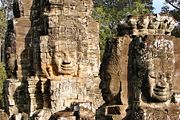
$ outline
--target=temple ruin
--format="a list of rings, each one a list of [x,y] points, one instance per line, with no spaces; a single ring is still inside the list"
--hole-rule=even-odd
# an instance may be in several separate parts
[[[179,105],[180,103],[180,90],[179,86],[180,68],[179,60],[180,52],[180,40],[170,35],[176,23],[173,17],[164,14],[160,15],[129,16],[124,20],[119,23],[117,36],[107,41],[102,62],[100,60],[99,35],[99,24],[92,18],[93,0],[4,0],[4,5],[6,9],[6,15],[8,24],[5,41],[5,53],[6,69],[8,78],[4,83],[4,112],[1,116],[7,113],[8,119],[13,120],[101,120],[172,120],[178,120],[180,115]]]
[[[6,54],[6,69],[8,74],[8,78],[5,82],[4,86],[5,104],[5,112],[7,112],[10,118],[18,120],[22,119],[25,112],[31,119],[41,119],[45,120],[51,117],[58,117],[55,119],[70,119],[74,120],[78,117],[84,119],[94,119],[96,114],[96,110],[103,101],[101,97],[101,92],[99,88],[100,80],[98,76],[100,63],[99,37],[99,32],[98,23],[92,19],[91,15],[93,7],[93,4],[91,0],[48,0],[21,0],[13,1],[13,0],[6,1],[7,9],[8,28],[6,40],[6,46],[5,50]],[[14,14],[10,14],[11,11]]]
[[[104,114],[111,116],[113,120],[117,120],[121,119],[126,120],[157,120],[155,119],[164,120],[175,120],[179,119],[180,112],[179,107],[180,90],[177,86],[179,83],[179,62],[179,50],[177,49],[180,43],[179,39],[178,39],[170,35],[175,25],[176,21],[172,17],[165,14],[158,15],[132,16],[128,16],[128,18],[120,23],[118,29],[118,36],[108,41],[106,45],[106,49],[104,55],[100,70],[100,76],[101,80],[100,87],[102,90],[102,94],[103,98],[106,103],[106,113]]]

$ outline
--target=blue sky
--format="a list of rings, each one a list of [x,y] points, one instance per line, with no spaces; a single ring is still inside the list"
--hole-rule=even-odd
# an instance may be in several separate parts
[[[165,0],[153,0],[153,6],[155,9],[154,8],[154,13],[159,13],[161,10],[161,8],[165,2]],[[174,7],[170,6],[169,5],[170,9],[174,9],[172,8]]]
[[[161,10],[162,5],[163,7],[164,0],[153,0],[153,6],[155,9],[154,8],[154,13],[159,13]]]

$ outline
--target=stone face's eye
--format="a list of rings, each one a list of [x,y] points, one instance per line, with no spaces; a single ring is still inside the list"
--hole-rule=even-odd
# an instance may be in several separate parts
[[[168,80],[172,79],[172,76],[169,72],[168,74],[167,72],[166,77]]]
[[[71,58],[75,58],[75,53],[73,53],[68,56]]]
[[[149,76],[152,78],[156,79],[156,73],[151,71],[150,73],[149,71]]]
[[[64,57],[64,53],[62,52],[57,52],[56,54],[55,52],[55,57],[58,57],[61,58],[59,57],[63,58]]]

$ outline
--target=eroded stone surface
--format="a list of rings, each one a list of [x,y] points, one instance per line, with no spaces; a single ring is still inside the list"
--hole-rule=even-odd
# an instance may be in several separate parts
[[[97,22],[93,20],[91,16],[93,5],[92,0],[38,0],[23,0],[13,1],[9,0],[4,2],[9,2],[11,6],[7,9],[7,13],[12,12],[15,16],[7,16],[12,22],[9,29],[14,36],[14,39],[16,43],[14,52],[10,52],[12,57],[8,57],[7,64],[10,70],[9,75],[11,79],[6,81],[7,88],[5,90],[7,94],[5,95],[7,103],[6,105],[7,111],[11,117],[15,117],[20,118],[22,112],[28,113],[29,117],[33,119],[41,119],[45,120],[50,118],[54,113],[75,107],[75,103],[79,105],[81,109],[71,111],[81,114],[72,116],[65,116],[69,119],[77,119],[77,117],[95,119],[95,110],[103,103],[99,86],[100,80],[98,76],[100,60],[99,39],[99,27]],[[15,97],[18,88],[25,92]],[[20,98],[24,98],[25,103],[22,102]],[[59,116],[59,119],[66,119],[62,116]],[[15,86],[13,90],[9,85]],[[6,46],[12,48],[11,44]],[[13,68],[16,64],[17,69]],[[13,94],[8,95],[9,91]]]
[[[0,119],[3,120],[8,120],[9,118],[7,114],[8,113],[6,113],[2,110],[0,110]]]
[[[172,17],[165,15],[146,15],[144,16],[129,16],[128,19],[120,24],[118,29],[119,31],[119,36],[107,42],[106,50],[104,54],[103,61],[101,65],[100,73],[101,81],[100,87],[102,90],[102,94],[103,98],[106,103],[105,107],[107,111],[112,109],[110,107],[120,106],[120,116],[117,113],[115,109],[113,113],[111,110],[111,115],[107,114],[112,119],[128,119],[139,120],[162,119],[178,119],[179,115],[179,90],[177,86],[178,82],[177,77],[179,72],[178,68],[178,39],[169,35],[175,25],[175,21]],[[119,42],[120,38],[124,42]],[[126,42],[126,45],[121,43]],[[175,111],[173,113],[168,111]],[[129,38],[127,39],[122,39],[123,38]]]
[[[102,95],[104,100],[105,100],[106,104],[110,105],[117,104],[126,104],[128,103],[127,92],[128,82],[127,79],[127,72],[128,60],[128,53],[129,45],[131,41],[131,38],[128,36],[123,36],[125,37],[120,37],[117,39],[113,39],[108,41],[106,47],[106,48],[100,70],[100,74],[101,80],[100,87],[102,91]]]
[[[93,7],[92,0],[29,0],[20,0],[16,1],[10,0],[5,1],[7,10],[8,28],[6,40],[6,67],[8,74],[8,78],[5,82],[4,86],[5,106],[5,112],[9,113],[9,118],[16,119],[27,119],[29,118],[41,120],[56,119],[65,119],[69,120],[82,119],[86,119],[91,120],[96,118],[100,120],[108,119],[106,120],[132,119],[136,120],[165,119],[170,119],[175,120],[179,118],[179,108],[180,94],[178,85],[179,69],[179,59],[178,41],[173,37],[169,36],[175,24],[175,20],[171,17],[166,15],[129,16],[125,22],[119,25],[119,36],[108,41],[100,70],[101,83],[98,76],[99,72],[100,56],[98,36],[98,23],[91,18],[92,8]],[[100,87],[105,104],[103,104],[99,87]]]
[[[162,36],[147,36],[146,38],[140,37],[135,37],[132,42],[132,49],[131,53],[132,61],[130,62],[137,64],[133,64],[131,69],[132,71],[132,77],[129,79],[132,81],[136,81],[140,86],[136,89],[141,89],[141,85],[142,87],[142,96],[136,96],[138,98],[134,98],[137,102],[139,98],[140,97],[145,97],[145,101],[153,102],[151,101],[165,102],[171,99],[172,93],[172,88],[174,72],[174,64],[175,62],[173,42],[174,37]]]

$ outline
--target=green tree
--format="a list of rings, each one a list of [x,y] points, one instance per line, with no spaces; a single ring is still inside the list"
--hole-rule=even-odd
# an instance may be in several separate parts
[[[175,10],[171,10],[169,13],[177,20],[178,24],[174,29],[172,32],[172,35],[177,37],[180,38],[180,10],[174,9]]]
[[[3,83],[7,77],[6,74],[5,68],[3,63],[0,63],[0,101],[2,101],[3,85]]]
[[[6,28],[6,21],[4,11],[1,7],[0,9],[0,38],[1,40],[4,39]]]
[[[6,26],[6,18],[4,12],[4,11],[0,6],[0,51],[1,49],[0,54],[0,62],[4,61],[4,42],[5,38]]]
[[[164,3],[162,8],[161,9],[161,13],[169,13],[169,10],[170,8],[167,3]]]
[[[1,64],[1,60],[4,58],[2,58],[2,54],[4,51],[2,45],[3,47],[4,42],[3,42],[5,38],[6,25],[6,21],[4,11],[1,7],[0,9],[0,51],[1,49],[0,54],[1,52],[0,57],[0,102],[2,102],[2,97],[3,87],[3,83],[6,78],[6,75],[5,66],[2,62]]]
[[[176,19],[179,24],[176,26],[172,32],[172,35],[180,38],[180,1],[174,0],[166,0],[166,3],[165,1],[164,5],[161,10],[161,13],[167,13],[171,15]],[[172,10],[169,9],[169,5],[171,5],[171,6],[175,8]]]
[[[180,10],[180,1],[178,0],[165,0],[166,2],[175,8],[175,9]]]
[[[147,1],[152,2],[151,0],[148,0],[143,3],[141,0],[103,0],[94,0],[94,3],[95,9],[93,13],[94,18],[99,22],[100,26],[100,41],[101,57],[103,53],[105,45],[107,39],[111,38],[117,34],[117,29],[116,31],[117,26],[119,23],[121,21],[129,15],[131,14],[136,15],[140,15],[150,13],[152,7],[149,7],[150,4],[145,4]]]

